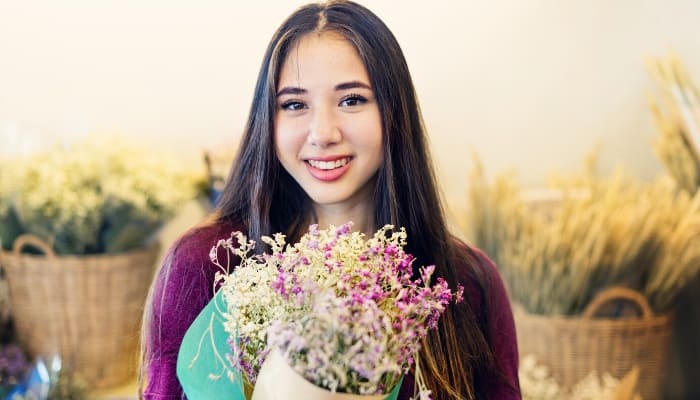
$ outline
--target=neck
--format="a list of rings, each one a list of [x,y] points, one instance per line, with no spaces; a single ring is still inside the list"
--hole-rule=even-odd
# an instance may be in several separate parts
[[[370,204],[362,203],[351,205],[315,205],[314,210],[317,223],[320,229],[326,229],[331,225],[338,227],[350,221],[353,223],[352,230],[362,232],[368,235],[374,234],[373,217],[373,211]]]

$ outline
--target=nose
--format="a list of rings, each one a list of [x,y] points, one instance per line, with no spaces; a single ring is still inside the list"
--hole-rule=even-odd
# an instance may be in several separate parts
[[[321,107],[314,110],[309,131],[308,140],[311,145],[317,146],[323,148],[330,146],[337,143],[341,140],[341,134],[336,117],[333,112],[334,111],[325,107]]]

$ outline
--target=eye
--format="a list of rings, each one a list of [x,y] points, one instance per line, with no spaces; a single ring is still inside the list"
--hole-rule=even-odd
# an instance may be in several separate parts
[[[292,100],[284,102],[280,106],[280,108],[284,110],[295,111],[301,110],[305,108],[307,108],[305,103],[293,100]]]
[[[356,94],[350,94],[342,99],[339,105],[339,106],[344,107],[350,107],[359,105],[363,104],[367,102],[367,99],[363,96]]]

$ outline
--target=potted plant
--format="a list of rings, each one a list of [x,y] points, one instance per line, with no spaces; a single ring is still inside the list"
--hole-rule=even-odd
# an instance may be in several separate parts
[[[60,355],[64,365],[78,375],[93,389],[123,382],[133,376],[135,369],[135,352],[141,313],[159,249],[155,234],[184,201],[195,196],[200,177],[176,162],[113,137],[94,137],[69,148],[58,148],[23,159],[2,161],[0,168],[0,235],[2,250],[0,262],[7,275],[11,308],[20,342],[32,356]]]
[[[490,185],[478,166],[471,178],[469,236],[498,262],[513,299],[521,354],[533,353],[552,370],[552,375],[566,387],[581,379],[592,370],[611,373],[618,378],[635,366],[640,367],[641,394],[646,398],[657,397],[665,364],[674,301],[684,285],[700,271],[700,248],[696,245],[700,232],[700,194],[691,195],[681,190],[667,176],[650,183],[636,183],[620,171],[606,179],[593,174],[595,163],[592,157],[585,173],[568,177],[553,177],[552,188],[558,199],[543,208],[534,206],[520,188],[513,175],[501,175]]]

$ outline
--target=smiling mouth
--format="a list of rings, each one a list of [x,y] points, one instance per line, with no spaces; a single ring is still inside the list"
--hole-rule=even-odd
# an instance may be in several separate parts
[[[346,157],[337,160],[331,161],[307,160],[306,162],[314,168],[326,171],[327,170],[331,170],[342,167],[346,165],[350,162],[351,158],[350,157]]]

